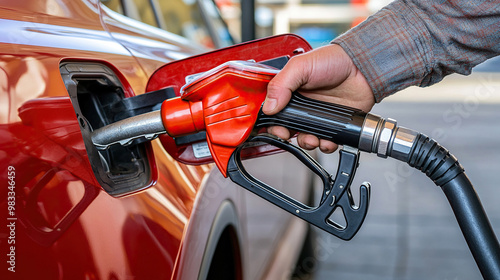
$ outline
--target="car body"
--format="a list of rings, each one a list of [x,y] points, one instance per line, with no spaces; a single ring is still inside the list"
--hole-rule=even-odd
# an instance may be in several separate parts
[[[174,160],[158,140],[143,144],[144,165],[149,166],[139,192],[118,197],[111,196],[102,189],[93,172],[94,167],[88,156],[80,127],[85,125],[70,96],[71,90],[80,91],[109,89],[103,82],[107,77],[118,82],[115,89],[120,91],[124,99],[144,94],[149,79],[156,70],[166,63],[206,51],[211,47],[219,47],[230,42],[218,21],[206,16],[199,19],[198,26],[184,26],[190,30],[204,28],[200,40],[205,46],[183,37],[130,18],[140,10],[129,5],[142,1],[120,1],[127,16],[117,13],[96,0],[61,1],[45,0],[25,0],[21,1],[1,1],[0,8],[0,137],[1,222],[7,225],[0,229],[1,279],[233,279],[281,279],[291,275],[305,239],[308,228],[306,224],[225,179],[213,165],[187,165]],[[306,199],[310,192],[310,179],[299,163],[292,163],[286,153],[267,157],[255,163],[257,176],[270,182],[291,185],[295,197]],[[163,1],[162,4],[198,5],[198,11],[214,16],[206,1]],[[63,68],[77,75],[83,83],[75,85],[63,75]],[[77,102],[86,102],[79,94]],[[117,1],[105,1],[108,6]],[[148,5],[158,1],[143,1]]]

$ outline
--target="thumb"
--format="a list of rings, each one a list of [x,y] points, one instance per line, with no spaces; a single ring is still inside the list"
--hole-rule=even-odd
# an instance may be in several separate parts
[[[298,57],[294,57],[284,67],[269,83],[267,89],[267,95],[262,108],[264,113],[270,115],[275,114],[283,109],[288,103],[291,98],[292,92],[296,90],[304,84],[304,73],[301,71],[302,67],[294,67],[299,63],[296,63]]]

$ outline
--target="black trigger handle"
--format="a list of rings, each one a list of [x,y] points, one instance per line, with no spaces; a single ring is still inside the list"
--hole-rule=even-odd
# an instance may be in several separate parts
[[[359,153],[356,149],[346,147],[340,151],[339,167],[335,179],[312,157],[302,149],[288,142],[271,135],[261,134],[249,139],[246,143],[257,142],[263,142],[275,146],[292,154],[322,179],[323,187],[323,193],[319,206],[308,206],[266,184],[254,177],[245,170],[241,160],[240,154],[245,145],[238,147],[231,156],[228,165],[228,175],[232,181],[268,201],[290,213],[344,240],[349,240],[357,233],[365,218],[368,208],[370,192],[370,188],[368,183],[362,185],[360,191],[360,204],[356,207],[353,200],[350,188],[358,163]],[[329,218],[338,207],[342,208],[347,223],[344,227]]]

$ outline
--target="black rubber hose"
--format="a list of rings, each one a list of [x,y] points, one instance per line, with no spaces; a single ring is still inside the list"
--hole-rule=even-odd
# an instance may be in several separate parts
[[[500,279],[500,247],[489,221],[477,195],[471,183],[464,172],[447,183],[441,186],[453,210],[467,243],[480,270],[484,279]]]
[[[464,172],[464,170],[456,158],[452,155],[443,147],[435,141],[422,134],[418,135],[408,160],[409,165],[422,171],[438,185],[442,188],[451,206],[471,252],[484,279],[490,280],[496,280],[500,279],[500,246],[480,201],[471,183]]]

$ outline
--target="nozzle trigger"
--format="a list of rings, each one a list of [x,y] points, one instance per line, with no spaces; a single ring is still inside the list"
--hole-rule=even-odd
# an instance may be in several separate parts
[[[358,163],[359,153],[357,149],[347,148],[340,150],[340,157],[338,170],[334,179],[321,165],[304,150],[288,142],[267,134],[261,134],[249,139],[246,143],[257,142],[263,142],[275,146],[292,154],[322,179],[323,187],[323,193],[318,206],[308,206],[266,184],[254,177],[244,169],[241,159],[240,154],[245,145],[241,145],[234,151],[229,160],[227,172],[232,181],[268,201],[290,213],[344,240],[350,240],[359,230],[366,216],[369,204],[370,190],[370,183],[364,183],[360,188],[360,202],[358,206],[355,205],[350,188]],[[342,226],[331,218],[332,214],[340,207],[343,211],[346,225]]]

